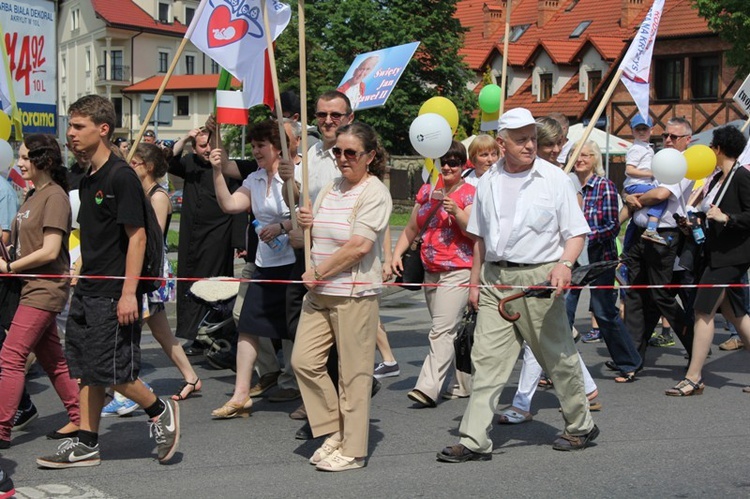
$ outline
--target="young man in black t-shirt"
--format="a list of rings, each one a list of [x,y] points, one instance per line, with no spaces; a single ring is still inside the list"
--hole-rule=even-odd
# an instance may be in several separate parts
[[[179,443],[179,409],[175,401],[158,399],[138,378],[140,367],[141,304],[142,296],[137,289],[146,247],[144,195],[138,176],[124,161],[111,152],[109,139],[114,129],[115,113],[112,103],[98,95],[87,95],[70,105],[67,136],[71,148],[91,158],[91,168],[80,184],[80,206],[78,219],[81,228],[82,276],[74,290],[66,330],[66,353],[71,376],[80,379],[80,399],[81,423],[79,431],[68,434],[70,440],[53,455],[36,459],[39,466],[51,469],[100,465],[98,437],[101,410],[104,404],[106,387],[110,387],[142,406],[149,417],[151,429],[157,444],[159,461],[163,463],[171,459]],[[87,279],[86,276],[125,277],[112,279]]]

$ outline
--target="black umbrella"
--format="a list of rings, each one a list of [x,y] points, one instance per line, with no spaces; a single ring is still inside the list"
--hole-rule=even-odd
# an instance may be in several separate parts
[[[551,296],[554,290],[549,288],[551,284],[549,280],[502,299],[498,305],[498,310],[501,316],[507,321],[514,322],[520,318],[520,313],[510,314],[505,308],[508,302],[524,297],[547,298]],[[571,286],[584,286],[594,281],[604,272],[617,266],[620,262],[616,260],[614,261],[602,261],[583,266],[579,266],[572,271],[571,278]]]

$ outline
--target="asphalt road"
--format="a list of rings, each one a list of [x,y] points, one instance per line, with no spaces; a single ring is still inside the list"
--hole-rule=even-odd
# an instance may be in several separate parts
[[[182,437],[180,449],[171,465],[158,465],[143,411],[137,411],[133,417],[104,419],[101,431],[102,464],[98,467],[61,470],[39,470],[34,458],[54,451],[56,444],[43,436],[66,422],[61,406],[46,377],[37,369],[27,383],[41,417],[24,431],[13,434],[13,448],[0,452],[0,465],[14,477],[20,498],[257,497],[550,497],[614,498],[653,497],[750,497],[747,451],[750,434],[747,423],[750,396],[740,390],[750,383],[747,353],[714,351],[706,370],[706,389],[703,395],[681,399],[663,396],[663,391],[680,379],[686,362],[679,347],[649,349],[645,370],[634,384],[616,385],[603,363],[607,359],[604,344],[579,344],[580,351],[599,387],[603,410],[593,415],[602,432],[594,447],[570,454],[551,450],[551,444],[563,427],[554,390],[538,392],[533,404],[534,421],[516,426],[494,426],[491,433],[495,448],[491,462],[446,464],[435,462],[436,451],[457,441],[457,429],[467,401],[444,401],[434,409],[417,409],[405,395],[414,385],[428,347],[429,318],[420,292],[400,291],[383,299],[381,315],[402,371],[400,377],[383,379],[383,388],[372,402],[369,463],[365,469],[336,474],[318,472],[306,462],[320,442],[294,440],[294,433],[301,425],[287,417],[297,402],[274,404],[264,400],[257,401],[251,418],[222,421],[211,421],[210,411],[224,403],[233,389],[233,372],[212,370],[204,361],[194,361],[204,384],[201,395],[182,402]],[[143,376],[159,394],[172,395],[180,385],[179,375],[149,334],[144,334]],[[519,363],[502,395],[500,409],[510,404],[518,377]],[[584,292],[577,325],[586,329]],[[726,331],[718,330],[716,344],[726,339]]]

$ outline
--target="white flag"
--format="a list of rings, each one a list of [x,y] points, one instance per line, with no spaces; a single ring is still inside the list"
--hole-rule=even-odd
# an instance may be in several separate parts
[[[631,44],[620,66],[623,71],[621,80],[632,96],[640,114],[648,122],[649,114],[649,88],[650,72],[653,48],[662,14],[665,0],[655,0],[639,29],[638,33]]]
[[[202,0],[185,35],[194,45],[234,76],[243,82],[243,92],[247,107],[260,103],[254,102],[257,86],[264,86],[264,56],[267,46],[262,11],[261,0]],[[266,0],[266,8],[272,40],[276,39],[287,26],[291,18],[290,6],[277,0]]]

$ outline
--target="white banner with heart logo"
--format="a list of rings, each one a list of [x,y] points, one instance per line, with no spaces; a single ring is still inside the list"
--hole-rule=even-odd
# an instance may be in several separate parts
[[[267,46],[260,0],[202,0],[185,36],[198,48],[243,83],[247,107],[263,102],[253,102],[258,89],[264,87],[264,56]],[[288,4],[275,0],[266,0],[266,8],[272,39],[275,40],[287,26],[291,17],[291,10]]]

